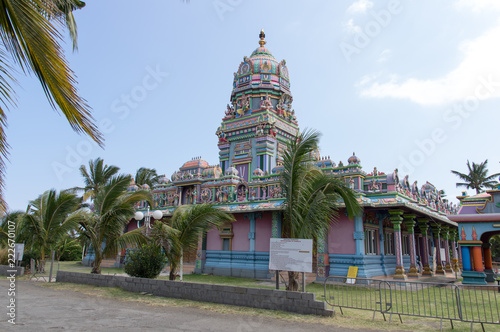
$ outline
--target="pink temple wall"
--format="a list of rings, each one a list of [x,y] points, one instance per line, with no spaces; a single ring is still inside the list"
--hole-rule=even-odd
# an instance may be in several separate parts
[[[330,227],[328,235],[328,252],[331,254],[355,254],[355,241],[353,237],[354,227],[354,221],[349,219],[342,213],[337,221]]]
[[[222,250],[222,238],[221,240],[219,230],[215,228],[207,232],[207,245],[206,249],[209,250],[219,251]]]
[[[235,214],[236,221],[233,222],[233,234],[234,234],[232,242],[232,251],[249,251],[249,245],[250,247],[249,241],[248,234],[250,230],[250,222],[248,219],[244,219],[244,214]]]
[[[262,213],[262,219],[256,217],[256,224],[255,247],[255,251],[262,252],[268,252],[270,248],[270,239],[272,236],[272,213],[268,212],[266,213]]]

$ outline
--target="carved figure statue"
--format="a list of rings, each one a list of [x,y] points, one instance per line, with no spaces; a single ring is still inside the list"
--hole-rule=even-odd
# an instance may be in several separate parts
[[[263,124],[259,124],[256,128],[256,135],[257,137],[265,135],[264,134],[264,126]]]
[[[350,189],[354,189],[354,185],[355,183],[353,178],[351,176],[349,179],[349,187]]]
[[[273,106],[270,98],[267,92],[266,95],[262,101],[261,99],[260,106],[262,108],[269,109],[273,109]]]
[[[236,114],[240,116],[243,116],[245,113],[250,107],[250,102],[249,98],[245,95],[243,95],[240,100],[239,99],[238,105],[240,108],[236,110]]]
[[[216,194],[216,198],[217,202],[222,202],[223,200],[223,192],[221,188],[219,188],[221,187],[217,188]]]
[[[235,113],[234,108],[234,107],[229,105],[228,103],[227,106],[227,110],[225,111],[225,115],[227,116],[231,116],[231,118],[234,118]]]

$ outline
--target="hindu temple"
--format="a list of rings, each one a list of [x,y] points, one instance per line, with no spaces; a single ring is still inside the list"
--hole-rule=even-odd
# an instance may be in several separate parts
[[[154,206],[148,208],[145,203],[137,208],[147,216],[155,214],[167,219],[179,205],[210,203],[234,215],[235,221],[210,231],[201,238],[196,255],[195,272],[218,275],[267,279],[273,275],[268,266],[269,262],[270,238],[281,238],[282,208],[285,198],[280,187],[281,160],[287,142],[299,133],[300,110],[294,111],[289,72],[285,59],[278,62],[266,45],[265,32],[261,31],[256,49],[239,64],[232,80],[232,89],[227,106],[221,105],[221,111],[212,115],[222,117],[220,126],[215,131],[219,154],[217,163],[210,164],[199,156],[187,161],[156,187],[151,189],[154,196]],[[354,154],[343,160],[322,156],[317,152],[315,164],[327,175],[341,179],[357,193],[357,199],[364,209],[363,214],[349,220],[342,206],[336,221],[322,238],[317,239],[314,257],[314,269],[318,280],[331,275],[346,275],[350,266],[358,266],[358,277],[392,276],[401,279],[450,274],[460,268],[457,242],[459,238],[457,223],[447,217],[457,213],[457,207],[446,200],[433,184],[426,182],[421,185],[394,170],[364,170],[360,158]],[[141,226],[145,221],[132,219],[129,224],[128,231]],[[131,184],[129,191],[140,189],[136,185]]]

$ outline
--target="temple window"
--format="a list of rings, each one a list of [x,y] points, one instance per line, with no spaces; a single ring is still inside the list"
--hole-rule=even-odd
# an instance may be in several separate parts
[[[378,235],[378,231],[375,229],[371,229],[367,228],[369,229],[365,229],[365,254],[368,255],[377,255],[378,253],[378,247],[377,243]]]
[[[384,235],[385,239],[384,246],[386,256],[387,255],[393,255],[395,254],[394,237],[394,233],[391,229],[391,231],[386,231]]]
[[[407,234],[402,234],[402,254],[405,255],[409,255],[410,253],[409,239],[409,235]]]
[[[221,226],[219,230],[219,234],[222,240],[222,246],[221,250],[224,251],[231,251],[232,249],[232,239],[234,234],[233,233],[232,225],[230,222],[226,222]]]

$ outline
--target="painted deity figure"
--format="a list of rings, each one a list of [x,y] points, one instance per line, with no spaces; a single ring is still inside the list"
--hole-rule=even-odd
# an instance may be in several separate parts
[[[223,143],[227,142],[226,135],[222,130],[221,127],[219,127],[216,132],[216,134],[219,138],[219,143]]]
[[[249,96],[243,95],[238,102],[238,104],[239,108],[236,111],[236,115],[243,116],[250,107],[250,101],[248,97]]]
[[[219,188],[221,187],[217,188],[216,194],[216,198],[217,202],[222,202],[223,198],[223,193],[221,188]]]
[[[250,190],[250,200],[253,200],[251,201],[255,200],[256,196],[256,191],[254,187],[253,186]]]
[[[235,111],[233,106],[228,104],[227,105],[227,110],[225,112],[226,117],[229,117],[234,118],[235,115]]]
[[[355,183],[353,178],[351,176],[349,179],[349,187],[350,189],[354,189],[354,185]]]
[[[273,106],[270,98],[268,93],[266,93],[266,96],[262,99],[260,103],[260,107],[266,109],[273,109]]]
[[[263,199],[267,198],[267,192],[266,187],[262,187],[262,197]]]
[[[377,180],[374,179],[370,187],[370,190],[374,191],[378,191],[379,189],[379,185],[377,181]]]
[[[192,199],[192,204],[197,204],[197,192],[196,188],[193,188],[192,193],[191,191]]]
[[[264,134],[264,126],[263,124],[259,124],[256,128],[256,135],[257,137],[265,135]]]

